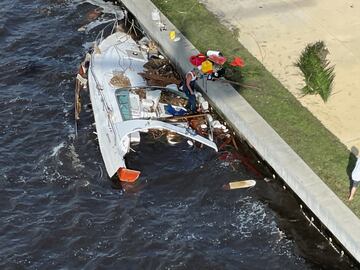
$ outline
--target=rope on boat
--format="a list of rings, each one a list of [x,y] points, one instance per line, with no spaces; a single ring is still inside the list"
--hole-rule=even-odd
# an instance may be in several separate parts
[[[95,81],[97,90],[101,97],[101,101],[104,106],[104,110],[106,111],[109,127],[114,134],[115,126],[112,119],[113,111],[110,105],[106,101],[102,86],[99,81],[93,69],[93,65],[90,65],[89,69],[92,74]],[[87,85],[87,79],[83,78],[79,73],[76,78],[75,95],[75,135],[77,138],[77,121],[80,119],[79,116],[81,109],[80,91],[83,87]],[[111,35],[117,30],[118,26],[118,20],[116,12],[115,14],[116,18],[114,23],[109,24],[103,28],[97,36],[95,40],[94,47],[94,53],[97,54],[101,54],[101,49],[100,51],[99,45],[104,38],[104,33],[107,28],[112,25]],[[126,11],[125,16],[125,27],[128,22],[132,23],[131,24],[127,33],[128,36],[132,33],[132,30],[137,37],[138,35],[136,28],[143,34],[143,30],[136,25],[134,19],[129,20]],[[94,63],[94,55],[95,54],[91,54],[88,60],[91,60],[91,63]],[[123,70],[125,71],[131,67],[131,61],[130,65]],[[127,37],[122,43],[128,41],[129,37]],[[117,47],[115,46],[116,52],[120,55]],[[117,143],[116,136],[114,136],[115,140],[115,146]],[[83,66],[84,61],[81,66]]]
[[[111,131],[114,133],[115,128],[114,124],[112,120],[113,111],[109,104],[106,101],[106,99],[103,92],[103,88],[98,79],[93,69],[93,65],[90,65],[90,70],[94,78],[96,85],[96,87],[101,97],[101,100],[104,106],[104,110],[105,110],[107,114],[108,122]],[[99,33],[96,39],[94,47],[95,49],[98,48],[98,52],[101,53],[101,52],[98,46],[101,42],[103,40],[104,34],[104,30],[111,25],[109,24]],[[112,29],[111,34],[117,29],[118,24],[118,20],[116,19]],[[94,63],[94,56],[92,53],[91,58],[91,63]],[[130,29],[135,29],[135,26],[133,21]],[[117,144],[116,136],[114,136],[115,140],[114,144]],[[124,43],[127,39],[123,41]]]
[[[108,122],[110,130],[115,134],[114,130],[116,129],[112,120],[113,111],[109,105],[107,104],[106,99],[104,95],[103,88],[99,82],[93,69],[93,65],[91,64],[90,66],[90,70],[92,74],[95,81],[97,90],[101,97],[101,101],[104,106],[104,110],[106,111],[107,115]],[[94,63],[94,56],[92,53],[91,58],[91,63],[93,63]],[[116,136],[114,136],[115,139],[114,144],[116,145],[117,143]],[[109,140],[111,143],[110,139]]]
[[[78,73],[76,77],[75,92],[75,104],[74,108],[75,112],[75,137],[77,137],[77,123],[80,118],[81,106],[81,99],[80,94],[81,90],[86,88],[88,80],[85,78],[87,75],[87,70],[86,66],[89,62],[91,57],[90,54],[86,54],[86,56],[84,60],[81,64]]]

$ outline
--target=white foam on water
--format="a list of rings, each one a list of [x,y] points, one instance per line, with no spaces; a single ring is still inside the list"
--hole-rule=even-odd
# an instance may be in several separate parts
[[[63,148],[65,144],[66,143],[62,142],[58,145],[56,146],[52,149],[52,155],[51,153],[50,157],[53,157],[57,155],[61,148]]]
[[[5,105],[19,102],[26,102],[31,103],[33,100],[30,98],[25,98],[17,96],[17,97],[10,99],[7,103],[5,100]]]
[[[82,45],[85,50],[86,51],[90,51],[88,50],[94,46],[94,42],[86,42]]]
[[[114,19],[110,19],[108,20],[96,20],[89,23],[83,26],[86,34],[87,33],[88,33],[93,29],[100,25],[104,25],[104,26],[111,22],[112,22],[116,21]]]
[[[115,6],[112,2],[106,2],[102,0],[85,0],[87,1],[81,0],[76,0],[73,2],[77,5],[87,3],[91,4],[95,6],[101,7],[103,13],[110,13],[115,15],[116,13],[117,18],[120,20],[124,18],[124,14],[120,8],[119,6]]]
[[[90,182],[86,180],[82,183],[83,188],[84,187],[86,187],[90,185]]]
[[[253,230],[260,229],[265,229],[270,231],[270,233],[273,231],[277,232],[277,228],[273,218],[266,214],[266,207],[260,202],[255,202],[251,200],[244,198],[246,203],[243,203],[241,208],[234,207],[233,212],[236,216],[235,222],[230,225],[235,228],[238,234],[242,234],[246,238],[252,237]]]
[[[69,147],[69,153],[68,155],[71,159],[73,167],[77,169],[82,169],[86,167],[82,164],[78,154],[76,153],[75,148],[73,144],[70,144]]]

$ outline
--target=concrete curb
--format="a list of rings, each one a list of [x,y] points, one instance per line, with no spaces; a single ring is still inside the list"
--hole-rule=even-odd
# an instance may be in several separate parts
[[[360,227],[360,221],[353,213],[323,182],[269,125],[264,120],[231,85],[218,82],[208,82],[206,89],[200,82],[199,86],[214,108],[222,115],[238,134],[245,138],[279,175],[319,219],[343,245],[356,260],[360,263],[360,231],[356,229]],[[193,67],[188,60],[190,56],[200,52],[187,40],[165,16],[161,14],[162,22],[166,24],[168,31],[160,31],[160,27],[151,17],[151,13],[156,7],[150,0],[122,0],[123,3],[137,19],[149,36],[159,44],[164,52],[184,74]],[[175,30],[181,41],[174,42],[169,39],[169,30]]]

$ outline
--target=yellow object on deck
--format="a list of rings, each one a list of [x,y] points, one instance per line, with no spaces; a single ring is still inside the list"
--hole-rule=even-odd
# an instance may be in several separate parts
[[[203,63],[202,61],[201,67],[201,71],[206,74],[207,73],[212,73],[213,69],[213,65],[210,61],[206,60]]]
[[[176,32],[175,31],[171,31],[170,30],[169,35],[170,40],[174,40],[176,37]]]

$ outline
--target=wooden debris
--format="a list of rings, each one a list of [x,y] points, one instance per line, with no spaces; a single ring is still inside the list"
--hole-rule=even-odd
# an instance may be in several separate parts
[[[150,85],[165,86],[171,84],[179,84],[180,82],[180,80],[175,78],[174,76],[169,76],[158,74],[156,71],[148,70],[142,73],[137,73],[140,75],[145,79],[148,80]]]
[[[110,81],[110,82],[114,87],[118,87],[118,88],[131,86],[130,81],[126,75],[122,72],[114,72],[113,78]]]
[[[256,185],[256,181],[254,180],[242,180],[234,182],[230,182],[227,184],[223,185],[223,189],[225,190],[240,189],[244,188],[248,188],[252,187]]]
[[[158,48],[155,42],[154,41],[150,41],[148,45],[149,49],[148,51],[149,55],[158,55],[159,51],[158,53]]]
[[[144,63],[144,68],[148,69],[149,70],[154,70],[159,69],[165,65],[170,65],[170,64],[169,60],[165,59],[150,59],[145,65]]]
[[[182,81],[180,80],[180,76],[171,64],[168,59],[150,59],[144,66],[144,68],[148,69],[143,73],[139,73],[143,78],[147,80],[149,85],[164,86],[171,84],[178,84]]]
[[[168,93],[163,93],[160,98],[160,102],[163,103],[169,104],[177,106],[185,107],[188,101],[185,99],[175,95],[176,94]]]
[[[134,93],[140,97],[140,100],[146,99],[146,93],[145,89],[141,88],[137,88],[135,89],[131,89],[130,92]]]

